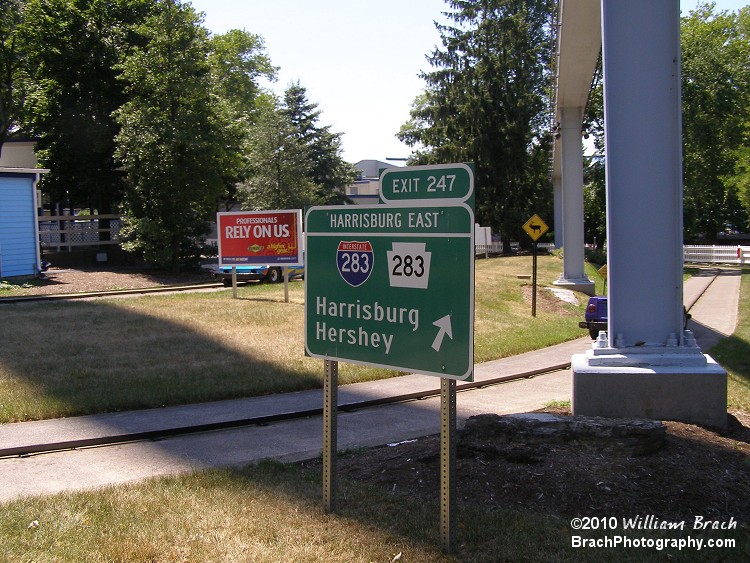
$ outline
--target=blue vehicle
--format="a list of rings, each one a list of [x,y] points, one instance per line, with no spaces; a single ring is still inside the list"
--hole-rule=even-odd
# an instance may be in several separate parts
[[[607,297],[599,296],[590,297],[585,312],[585,321],[578,322],[580,328],[588,329],[592,339],[596,339],[602,330],[608,331],[608,316]]]
[[[236,267],[237,282],[258,281],[265,283],[279,283],[283,281],[282,267],[262,265],[242,265]],[[232,285],[232,266],[221,266],[214,264],[204,267],[210,271],[213,276],[221,280],[224,286],[228,287]],[[304,277],[304,266],[296,265],[291,266],[287,266],[290,280]]]
[[[608,314],[607,297],[599,296],[590,297],[585,312],[585,320],[578,323],[580,328],[588,329],[592,339],[597,339],[599,332],[608,330]],[[691,318],[691,314],[683,306],[683,328],[687,330],[688,322]]]

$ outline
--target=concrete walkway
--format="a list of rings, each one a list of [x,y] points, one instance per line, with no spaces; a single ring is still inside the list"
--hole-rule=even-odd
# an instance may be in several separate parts
[[[268,458],[289,461],[307,459],[318,455],[322,447],[322,423],[319,415],[308,418],[222,431],[185,435],[154,441],[135,441],[112,446],[61,450],[54,453],[0,458],[0,503],[16,498],[137,481],[150,477],[174,474],[212,467],[240,466]],[[0,425],[0,449],[39,443],[55,443],[103,436],[131,434],[170,427],[203,424],[322,407],[322,391],[314,391],[176,407],[34,422]],[[342,449],[386,444],[438,433],[440,401],[436,398],[338,413],[338,448]],[[570,372],[566,369],[543,375],[458,393],[458,426],[470,416],[490,412],[501,414],[533,411],[552,401],[570,401]],[[711,278],[696,275],[685,284],[685,304],[689,307],[702,295],[701,299],[691,310],[693,317],[691,324],[703,349],[734,330],[739,293],[740,276],[727,272],[709,285]],[[584,352],[592,343],[587,337],[530,353],[476,365],[475,380],[480,381],[567,364],[573,354]],[[409,375],[392,379],[342,386],[339,391],[339,404],[348,403],[439,388],[439,378],[419,375]]]

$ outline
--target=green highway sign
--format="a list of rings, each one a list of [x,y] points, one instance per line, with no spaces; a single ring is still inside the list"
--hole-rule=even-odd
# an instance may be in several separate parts
[[[452,205],[431,205],[432,201],[420,201],[419,205],[329,206],[310,208],[306,214],[305,349],[310,356],[470,381],[473,374],[474,289],[474,213],[469,205],[454,201]]]
[[[459,163],[421,166],[388,168],[382,172],[380,179],[380,196],[383,203],[394,204],[413,203],[416,199],[423,203],[454,205],[461,202],[468,202],[474,196],[474,173],[468,165]]]

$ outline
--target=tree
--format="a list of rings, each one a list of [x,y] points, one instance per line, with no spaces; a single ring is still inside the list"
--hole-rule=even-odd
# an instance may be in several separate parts
[[[259,78],[263,77],[274,81],[278,69],[272,65],[270,59],[264,52],[264,42],[262,37],[243,30],[233,29],[224,34],[210,37],[208,62],[210,66],[212,80],[216,94],[228,103],[238,118],[250,118],[256,110],[255,104],[261,90],[257,82]]]
[[[312,168],[312,161],[309,149],[299,137],[299,131],[284,112],[277,109],[275,105],[267,105],[261,113],[256,123],[249,131],[246,149],[246,163],[245,180],[237,189],[245,208],[260,210],[269,209],[297,209],[317,203],[316,198],[316,186],[310,179]]]
[[[521,240],[521,226],[540,201],[550,202],[549,163],[543,156],[549,154],[551,138],[545,131],[549,118],[549,61],[551,41],[550,24],[551,4],[549,0],[447,0],[453,12],[447,14],[455,26],[438,25],[443,47],[436,49],[427,59],[435,70],[421,74],[427,85],[424,93],[417,98],[411,112],[411,119],[397,135],[403,142],[417,149],[415,163],[466,161],[475,163],[477,219],[500,233],[507,249],[511,239]]]
[[[316,198],[319,204],[341,204],[348,201],[345,191],[346,186],[352,183],[356,178],[356,169],[341,158],[341,134],[330,132],[330,126],[318,126],[319,115],[318,104],[308,102],[306,89],[298,83],[289,85],[284,94],[282,113],[287,116],[298,138],[308,149],[312,161],[308,177],[316,187]]]
[[[602,79],[602,61],[600,56],[597,66],[592,87],[584,114],[583,125],[584,136],[593,137],[594,155],[586,159],[584,170],[584,234],[586,242],[601,248],[606,239],[606,187],[604,149],[604,109]]]
[[[717,233],[739,220],[746,224],[732,226],[745,229],[748,225],[736,208],[740,195],[730,192],[730,187],[739,188],[739,184],[733,179],[740,168],[743,151],[749,146],[750,116],[750,37],[747,21],[750,16],[750,8],[744,8],[739,14],[726,12],[714,13],[714,3],[703,3],[681,20],[683,141],[684,208],[685,240],[692,241],[713,240]]]
[[[31,85],[28,94],[26,115],[28,128],[38,138],[37,149],[41,162],[51,170],[45,178],[45,189],[55,202],[70,199],[80,203],[95,206],[103,213],[111,212],[121,196],[123,187],[122,177],[113,157],[118,126],[112,116],[113,112],[125,102],[124,84],[118,81],[116,65],[137,39],[133,34],[133,27],[144,20],[153,2],[149,0],[27,0],[21,38]]]
[[[23,11],[23,0],[0,0],[0,155],[4,143],[12,136],[20,132],[20,118],[23,105],[22,84],[22,74],[24,58],[18,39],[18,31],[22,23]]]
[[[127,174],[127,193],[123,204],[125,249],[142,251],[146,260],[175,269],[183,261],[195,256],[195,242],[207,232],[208,222],[213,216],[216,200],[223,193],[222,171],[226,168],[228,137],[234,134],[232,124],[227,123],[211,87],[208,36],[193,8],[176,0],[157,0],[154,12],[137,30],[143,46],[134,48],[120,66],[128,100],[113,114],[122,128],[117,136],[117,156]]]
[[[242,30],[233,29],[224,34],[210,37],[208,60],[213,91],[216,99],[217,111],[223,112],[225,121],[233,124],[232,134],[227,136],[227,155],[229,156],[222,174],[225,186],[227,200],[234,200],[238,199],[237,188],[242,179],[243,152],[247,134],[255,123],[262,110],[259,106],[267,104],[267,98],[258,84],[258,79],[264,77],[269,80],[275,80],[277,71],[264,51],[264,43],[261,37]]]

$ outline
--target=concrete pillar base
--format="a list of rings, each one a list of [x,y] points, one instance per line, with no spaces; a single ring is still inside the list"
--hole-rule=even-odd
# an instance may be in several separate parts
[[[721,428],[727,426],[727,373],[709,356],[701,353],[699,348],[679,347],[650,347],[646,350],[638,348],[590,350],[586,353],[572,356],[572,411],[574,415],[600,416],[610,418],[643,418],[659,420],[672,420]]]
[[[566,278],[561,274],[560,278],[552,283],[553,285],[574,291],[578,291],[590,296],[595,296],[595,282],[591,281],[588,277],[574,279],[570,278]]]

